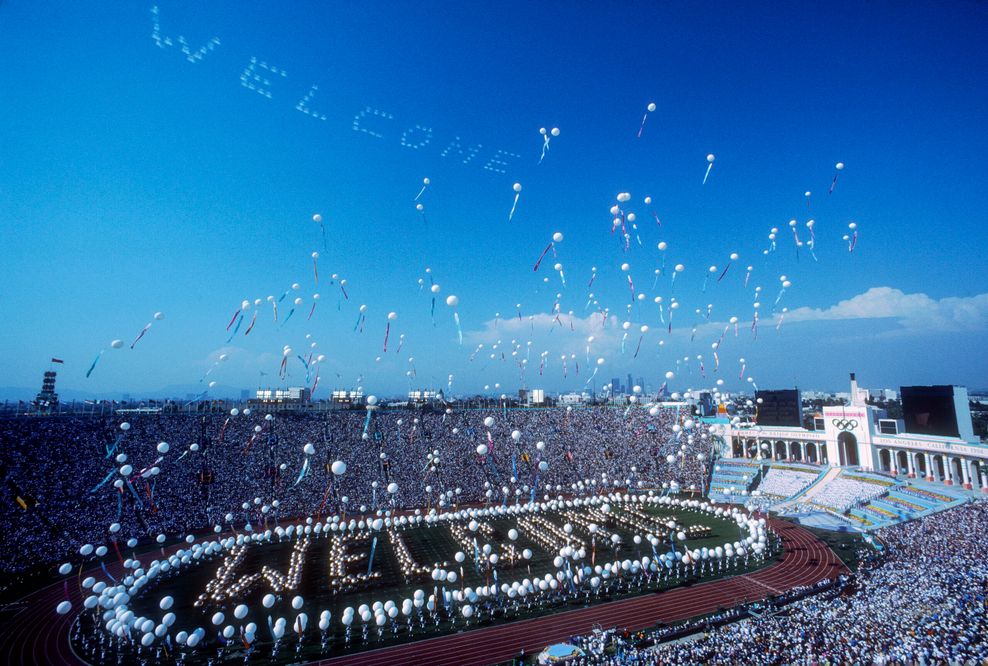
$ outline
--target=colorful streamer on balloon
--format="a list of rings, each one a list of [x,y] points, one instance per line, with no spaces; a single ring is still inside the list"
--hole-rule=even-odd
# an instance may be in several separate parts
[[[703,179],[702,185],[705,185],[708,179],[712,169],[715,159],[715,154],[708,154],[706,158],[708,163],[708,166],[706,170],[705,175]]]
[[[648,115],[656,110],[656,103],[649,103],[647,106],[642,119],[639,130],[637,134],[637,138],[641,138],[646,122]]]
[[[721,282],[728,272],[733,262],[739,258],[739,254],[735,252],[729,255],[729,260],[723,271],[720,275],[717,280],[718,283]]]
[[[306,475],[310,467],[310,457],[306,456],[299,474],[293,485],[293,487],[298,485],[303,479]]]
[[[832,194],[836,185],[838,179],[839,173],[843,170],[845,166],[843,162],[838,162],[835,166],[835,172],[829,190],[828,194]]]
[[[237,317],[236,323],[232,332],[230,336],[227,341],[227,344],[229,344],[237,333],[238,332],[244,318],[242,312],[238,318]]]
[[[431,183],[430,179],[427,177],[423,179],[423,185],[421,189],[418,194],[414,197],[413,201],[418,201],[420,197],[424,194],[427,188]]]
[[[86,378],[89,378],[103,354],[104,354],[105,350],[101,350],[94,359],[90,366],[85,375]]]
[[[537,272],[543,260],[547,254],[553,247],[553,242],[550,242],[543,251],[536,262],[533,267],[533,272]]]
[[[322,215],[317,213],[312,216],[312,220],[318,224],[319,224],[324,247],[324,251],[327,251],[327,243],[326,238],[325,227],[323,221]]]
[[[778,322],[776,326],[776,329],[778,332],[781,328],[785,315],[788,311],[788,308],[783,308],[780,314],[780,316]]]
[[[134,348],[138,341],[142,339],[152,326],[152,322],[148,322],[139,333],[134,340],[130,346],[130,349],[134,349]]]
[[[256,309],[253,314],[251,322],[243,335],[245,336],[249,335],[255,324],[256,323],[258,311]]]
[[[516,209],[522,189],[521,183],[515,183],[513,186],[513,190],[515,194],[512,206],[509,213],[508,221],[511,222],[515,213]]]

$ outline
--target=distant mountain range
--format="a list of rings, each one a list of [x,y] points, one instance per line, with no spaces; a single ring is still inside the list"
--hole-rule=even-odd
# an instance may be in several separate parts
[[[71,389],[57,389],[60,401],[65,402],[88,400],[120,400],[125,399],[138,401],[152,399],[162,400],[170,398],[180,400],[186,399],[190,396],[198,396],[208,389],[204,384],[189,384],[185,385],[170,385],[154,391],[110,392],[90,392]],[[20,400],[29,401],[34,399],[38,392],[38,388],[12,387],[0,387],[0,401],[16,401]],[[221,399],[241,399],[242,388],[223,385],[218,385],[208,390],[207,397]],[[254,391],[250,391],[251,397]]]

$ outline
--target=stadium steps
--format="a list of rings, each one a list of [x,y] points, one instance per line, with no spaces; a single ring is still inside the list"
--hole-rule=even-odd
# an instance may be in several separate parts
[[[709,488],[707,495],[710,500],[719,503],[735,503],[740,496],[730,494],[727,490],[732,486],[736,488],[743,487],[749,491],[756,486],[761,477],[761,466],[746,459],[727,459],[721,458],[714,463],[715,470],[711,476]],[[742,478],[746,473],[749,477],[746,487]]]

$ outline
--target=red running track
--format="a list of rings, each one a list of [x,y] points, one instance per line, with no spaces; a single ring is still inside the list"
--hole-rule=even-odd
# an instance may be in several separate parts
[[[544,617],[416,641],[408,644],[367,651],[312,663],[322,666],[383,666],[392,664],[442,666],[477,666],[511,660],[523,648],[527,654],[537,653],[550,644],[563,641],[572,635],[589,633],[595,624],[607,627],[625,627],[633,631],[654,626],[657,622],[670,623],[713,612],[742,602],[759,600],[798,586],[812,585],[826,578],[832,578],[847,569],[835,553],[808,531],[791,523],[770,518],[770,526],[782,537],[784,553],[781,561],[757,572],[579,609],[560,612]],[[0,637],[0,664],[83,664],[68,645],[73,614],[58,617],[53,610],[64,597],[63,587],[56,583],[22,600],[24,608],[7,623]],[[82,607],[78,589],[69,588],[74,610]]]

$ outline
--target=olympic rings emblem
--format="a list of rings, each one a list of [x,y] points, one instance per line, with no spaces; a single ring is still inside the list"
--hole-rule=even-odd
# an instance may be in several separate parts
[[[858,422],[853,419],[836,419],[836,418],[832,420],[832,424],[838,429],[843,431],[847,431],[855,429],[858,427]]]

